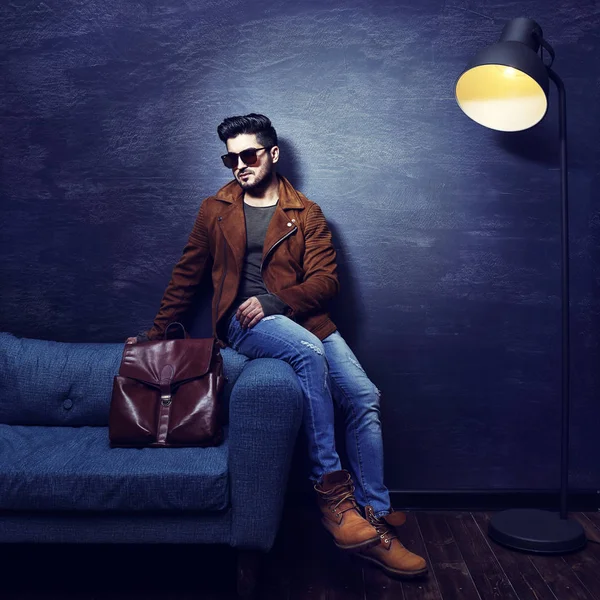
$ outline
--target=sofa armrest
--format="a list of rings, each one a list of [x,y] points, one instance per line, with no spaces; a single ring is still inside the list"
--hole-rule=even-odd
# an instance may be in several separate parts
[[[231,546],[260,549],[268,551],[274,543],[282,512],[289,470],[298,431],[302,420],[303,394],[293,369],[284,361],[263,358],[250,361],[246,364],[231,393],[229,436],[230,451],[229,466],[232,512]]]

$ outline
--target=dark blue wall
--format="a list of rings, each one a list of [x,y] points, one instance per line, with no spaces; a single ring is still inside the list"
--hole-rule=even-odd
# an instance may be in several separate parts
[[[547,489],[558,487],[560,394],[559,183],[555,89],[547,118],[538,127],[520,134],[498,134],[476,125],[460,112],[453,98],[454,81],[475,51],[497,39],[506,20],[520,15],[536,18],[556,51],[556,67],[568,89],[571,165],[573,376],[573,488],[600,488],[599,406],[600,254],[599,160],[600,16],[595,1],[533,0],[519,2],[440,0],[362,2],[353,0],[183,2],[46,0],[2,3],[0,18],[0,102],[2,250],[0,328],[23,336],[70,341],[118,342],[151,324],[172,268],[180,254],[201,200],[229,180],[215,126],[226,116],[256,111],[270,115],[282,139],[283,171],[310,198],[320,203],[334,230],[340,258],[343,296],[333,315],[372,378],[382,390],[388,484],[395,489]],[[206,331],[201,313],[195,333]]]

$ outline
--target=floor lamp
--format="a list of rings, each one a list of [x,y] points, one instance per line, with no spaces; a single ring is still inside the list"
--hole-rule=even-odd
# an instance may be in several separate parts
[[[569,324],[569,271],[566,106],[564,83],[551,68],[555,52],[544,39],[540,26],[533,19],[517,18],[506,23],[498,42],[480,51],[457,80],[455,94],[460,108],[474,121],[491,129],[510,132],[524,130],[536,124],[545,116],[548,104],[549,78],[555,83],[558,90],[561,185],[561,246],[562,264],[561,268],[562,312],[562,396],[560,513],[534,509],[512,509],[496,513],[489,523],[488,535],[498,543],[511,548],[537,553],[560,554],[580,549],[586,544],[586,536],[580,524],[567,518],[567,501],[569,458],[569,398],[570,382],[569,347],[570,343]],[[550,65],[545,64],[543,57],[544,48],[550,56]]]

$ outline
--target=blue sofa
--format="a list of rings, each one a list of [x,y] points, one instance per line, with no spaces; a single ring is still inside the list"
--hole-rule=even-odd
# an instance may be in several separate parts
[[[292,368],[282,361],[271,359],[249,360],[227,347],[222,353],[227,381],[223,397],[229,414],[223,445],[212,448],[130,449],[110,448],[107,425],[113,377],[118,371],[124,344],[66,343],[18,338],[8,333],[0,333],[0,543],[222,543],[247,551],[265,552],[272,548],[281,516],[289,468],[302,415],[302,393]],[[243,579],[256,554],[241,552],[238,575]]]

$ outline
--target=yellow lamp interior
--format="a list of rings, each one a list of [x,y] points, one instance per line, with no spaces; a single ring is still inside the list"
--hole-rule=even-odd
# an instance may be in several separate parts
[[[459,105],[466,115],[478,123],[489,128],[502,131],[520,131],[531,127],[542,119],[547,109],[547,98],[542,88],[535,80],[525,73],[516,69],[502,65],[491,64],[474,67],[461,75],[456,86],[456,97]]]

